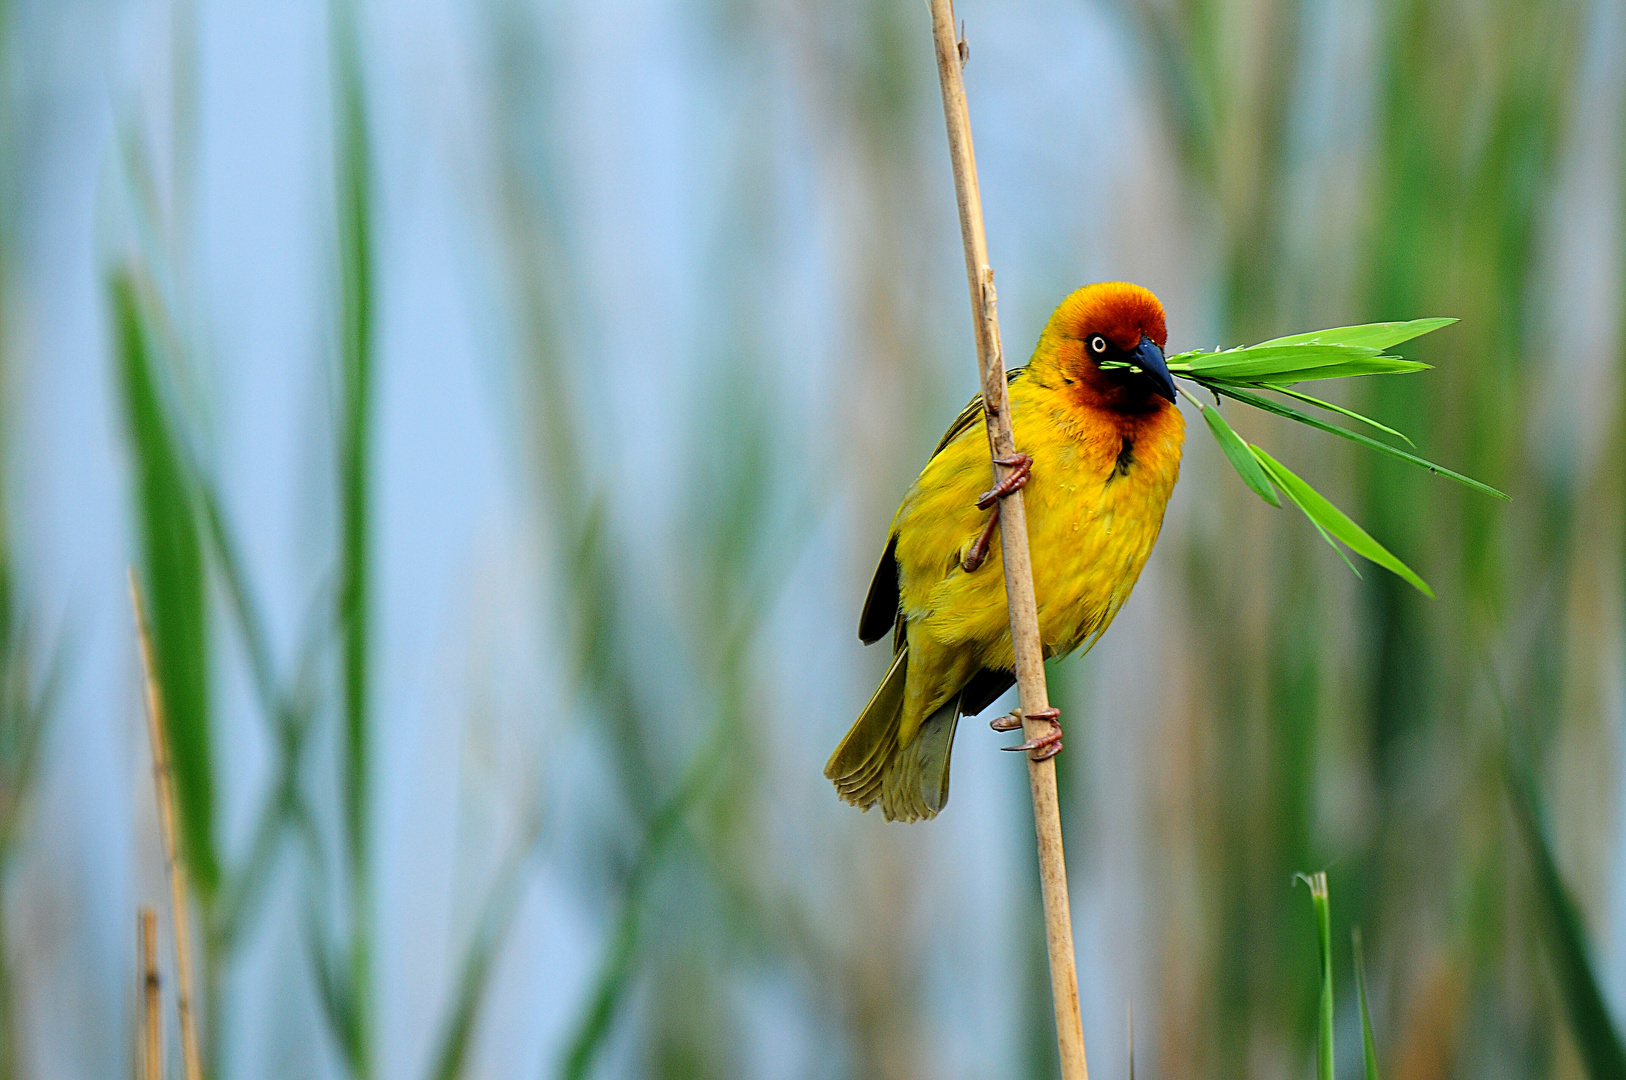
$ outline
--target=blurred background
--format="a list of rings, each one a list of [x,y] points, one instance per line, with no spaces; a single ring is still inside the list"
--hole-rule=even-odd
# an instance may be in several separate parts
[[[211,1077],[860,1077],[890,1080],[1054,1076],[1054,1048],[1025,772],[980,721],[962,727],[951,804],[935,823],[901,827],[839,804],[820,770],[887,662],[855,639],[856,616],[894,505],[975,383],[970,319],[926,9],[921,0],[218,2],[187,0],[3,0],[0,31],[0,1077],[130,1076],[137,1029],[136,907],[158,906],[167,996],[173,949],[125,568],[133,563],[148,594],[192,885],[205,1055]],[[1232,407],[1232,422],[1327,493],[1435,586],[1433,602],[1372,565],[1353,576],[1301,518],[1252,498],[1196,423],[1162,539],[1130,604],[1093,654],[1050,665],[1070,736],[1060,766],[1087,1044],[1097,1077],[1127,1077],[1132,1001],[1136,1068],[1163,1079],[1310,1076],[1318,979],[1310,906],[1294,872],[1330,869],[1342,1070],[1360,1068],[1348,929],[1362,927],[1378,1054],[1387,1077],[1585,1077],[1588,1059],[1543,920],[1543,865],[1508,801],[1508,762],[1529,779],[1603,995],[1626,1020],[1626,803],[1622,787],[1626,482],[1626,5],[1619,0],[964,0],[970,98],[1009,363],[1021,363],[1054,303],[1082,282],[1128,278],[1163,297],[1174,351],[1354,322],[1449,314],[1462,322],[1401,350],[1436,370],[1340,388],[1344,401],[1411,433],[1423,454],[1512,493],[1505,505],[1306,430]]]

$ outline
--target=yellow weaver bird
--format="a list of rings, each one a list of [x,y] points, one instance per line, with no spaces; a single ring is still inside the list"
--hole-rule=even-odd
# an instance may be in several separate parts
[[[1165,311],[1152,292],[1128,283],[1099,283],[1075,291],[1053,313],[1027,366],[1008,371],[1011,416],[1019,455],[1000,463],[1013,468],[1004,481],[983,492],[991,470],[980,394],[957,417],[897,510],[861,616],[858,636],[868,645],[892,632],[895,656],[880,685],[824,769],[843,799],[865,810],[878,801],[887,820],[915,821],[936,816],[948,799],[951,746],[959,717],[979,713],[1015,682],[997,523],[999,499],[1023,487],[1040,632],[1046,658],[1066,654],[1102,635],[1127,599],[1156,541],[1179,468],[1185,426],[1165,358]],[[1059,711],[1046,710],[1053,732],[1012,748],[1048,758],[1061,749]],[[1021,727],[1019,714],[992,721],[996,731]]]

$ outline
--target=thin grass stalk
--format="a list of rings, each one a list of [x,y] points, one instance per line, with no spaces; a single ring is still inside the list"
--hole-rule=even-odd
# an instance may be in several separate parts
[[[1317,1030],[1317,1080],[1335,1080],[1334,1061],[1334,1036],[1335,1010],[1331,947],[1330,906],[1327,877],[1324,871],[1299,876],[1309,887],[1314,912],[1319,961],[1320,991]]]
[[[183,1052],[183,1075],[186,1080],[203,1080],[202,1059],[193,1007],[194,995],[185,864],[177,844],[173,784],[164,735],[163,700],[156,673],[146,613],[135,571],[132,566],[128,571],[128,581],[144,677],[147,722],[163,852],[170,887],[177,967],[177,1005]]]
[[[357,1077],[371,1077],[370,1029],[371,913],[369,810],[369,682],[371,586],[370,547],[371,502],[370,483],[374,333],[370,158],[355,12],[349,0],[332,0],[331,17],[336,84],[335,157],[341,303],[339,335],[342,406],[339,455],[340,576],[337,617],[341,635],[343,703],[343,803],[350,909],[348,990],[351,1069]]]
[[[13,745],[14,737],[27,744],[32,720],[26,699],[28,660],[19,628],[14,619],[14,588],[7,477],[10,443],[8,317],[6,292],[10,276],[11,190],[0,189],[0,743],[9,758],[13,749],[25,751],[15,776],[0,776],[10,796],[0,802],[0,1076],[8,1080],[18,1075],[16,1026],[12,1005],[12,975],[8,961],[8,926],[3,894],[17,808],[27,774],[25,748]],[[0,87],[11,87],[10,43],[13,18],[10,2],[0,0]],[[0,99],[0,147],[9,155],[14,149],[9,94]]]
[[[462,960],[459,979],[428,1071],[429,1080],[457,1080],[467,1072],[474,1033],[487,997],[492,972],[512,924],[524,886],[523,872],[536,850],[541,833],[542,817],[534,811],[530,821],[516,840],[490,888]]]
[[[139,1068],[141,1080],[160,1080],[162,1072],[160,976],[158,966],[156,913],[152,907],[143,905],[138,912],[138,938],[142,980],[143,1021]]]
[[[1536,789],[1527,764],[1516,760],[1510,750],[1505,760],[1504,775],[1507,792],[1518,827],[1528,845],[1537,909],[1537,931],[1551,962],[1554,981],[1571,1028],[1578,1053],[1591,1080],[1615,1080],[1626,1075],[1626,1045],[1617,1029],[1594,968],[1593,955],[1580,910],[1560,871],[1544,826]]]
[[[1380,1075],[1367,995],[1362,935],[1358,926],[1352,929],[1352,950],[1355,973],[1362,1042],[1364,1079],[1369,1080],[1380,1080]]]
[[[967,270],[987,433],[996,482],[1007,474],[998,461],[1016,454],[999,332],[993,271],[989,262],[962,69],[962,52],[956,34],[951,0],[931,0],[932,24]],[[1033,761],[1028,761],[1055,1019],[1063,1080],[1088,1080],[1080,1009],[1054,760]],[[1000,504],[1000,528],[1012,644],[1026,738],[1035,740],[1050,730],[1046,722],[1030,718],[1049,708],[1023,502],[1018,490]]]

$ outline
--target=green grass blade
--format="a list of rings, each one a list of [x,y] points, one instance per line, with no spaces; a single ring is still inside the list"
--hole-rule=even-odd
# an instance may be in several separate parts
[[[622,910],[610,940],[610,946],[587,1009],[560,1065],[559,1080],[586,1080],[596,1056],[607,1039],[624,999],[634,969],[643,927],[646,898],[667,849],[678,833],[684,817],[715,778],[733,732],[729,725],[721,718],[705,747],[691,764],[679,788],[664,802],[649,824],[626,890]]]
[[[1433,594],[1428,585],[1414,572],[1310,486],[1255,445],[1252,449],[1272,481],[1326,534],[1336,538],[1356,553],[1396,574],[1431,598]]]
[[[259,606],[252,595],[242,557],[212,484],[201,476],[197,485],[201,512],[214,564],[219,570],[229,608],[239,628],[255,687],[267,716],[275,716],[278,700],[269,638]]]
[[[1331,344],[1359,346],[1381,351],[1457,322],[1456,318],[1427,318],[1410,321],[1370,323],[1315,331],[1264,341],[1260,346],[1279,346],[1309,344]]]
[[[339,1053],[352,1076],[360,1074],[363,1068],[364,1053],[360,1026],[353,990],[348,980],[342,958],[325,941],[319,918],[314,911],[316,901],[309,901],[306,917],[307,931],[307,947],[319,1004],[338,1045]]]
[[[331,0],[331,18],[335,81],[335,176],[340,289],[339,350],[341,400],[338,465],[340,544],[337,619],[342,651],[343,719],[343,801],[350,904],[350,1003],[357,1073],[364,1080],[373,1074],[370,1039],[371,903],[369,813],[370,748],[369,743],[371,565],[371,494],[369,485],[373,419],[374,307],[372,207],[368,130],[355,16],[350,0]]]
[[[1328,423],[1249,391],[1222,384],[1216,384],[1211,388],[1219,393],[1274,414],[1341,437],[1452,480],[1479,492],[1507,501],[1509,496],[1481,482],[1438,465],[1419,456],[1353,431]]]
[[[1352,930],[1352,946],[1362,1038],[1364,1080],[1381,1080],[1371,1022],[1366,989],[1362,940],[1359,928],[1355,926]]]
[[[466,1072],[471,1040],[483,1006],[493,967],[500,954],[522,894],[523,871],[540,835],[541,815],[535,815],[504,862],[490,891],[463,959],[457,988],[439,1039],[438,1048],[431,1058],[430,1080],[457,1080]]]
[[[1332,969],[1330,913],[1328,886],[1325,871],[1297,876],[1309,886],[1316,927],[1321,986],[1317,1030],[1317,1080],[1335,1080],[1334,1061],[1334,985]]]
[[[1404,374],[1432,369],[1429,364],[1386,355],[1378,355],[1370,357],[1301,371],[1262,376],[1250,381],[1273,386],[1290,385],[1300,382],[1389,374]]]
[[[1261,467],[1241,438],[1237,435],[1220,413],[1218,407],[1200,406],[1200,411],[1216,441],[1244,483],[1262,499],[1273,506],[1280,507],[1280,500]]]
[[[1415,449],[1415,444],[1404,434],[1352,410],[1285,387],[1271,387],[1273,391],[1318,408],[1341,415],[1403,440]]]
[[[343,633],[346,763],[346,812],[352,860],[365,858],[365,792],[368,762],[367,728],[370,582],[369,534],[371,509],[368,480],[371,455],[373,320],[371,210],[367,135],[353,15],[344,0],[334,0],[334,57],[338,74],[336,170],[341,305],[339,330],[342,403],[339,470],[341,533],[339,620]]]
[[[1171,372],[1177,374],[1233,380],[1252,380],[1268,376],[1275,377],[1294,376],[1295,380],[1306,377],[1300,373],[1322,368],[1375,359],[1379,354],[1378,350],[1340,345],[1298,345],[1292,346],[1250,347],[1214,353],[1199,353],[1186,360],[1184,356],[1178,358],[1179,366],[1169,365]]]
[[[1626,1075],[1626,1052],[1600,988],[1591,959],[1591,952],[1579,910],[1560,872],[1543,827],[1533,781],[1509,759],[1504,770],[1513,812],[1530,850],[1545,949],[1553,964],[1555,977],[1578,1050],[1591,1080],[1618,1080]]]
[[[165,731],[175,780],[181,835],[192,883],[205,898],[212,895],[220,881],[214,830],[214,792],[210,733],[209,650],[206,566],[195,489],[179,436],[161,394],[153,346],[158,337],[142,289],[133,272],[119,268],[109,280],[116,358],[126,425],[131,442],[143,569],[158,681],[164,700]]]

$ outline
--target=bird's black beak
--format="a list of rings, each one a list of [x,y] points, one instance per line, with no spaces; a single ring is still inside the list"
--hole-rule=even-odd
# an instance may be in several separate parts
[[[1149,337],[1143,336],[1138,346],[1130,355],[1131,361],[1151,382],[1155,391],[1172,402],[1176,402],[1177,395],[1175,384],[1166,364],[1162,350]]]

